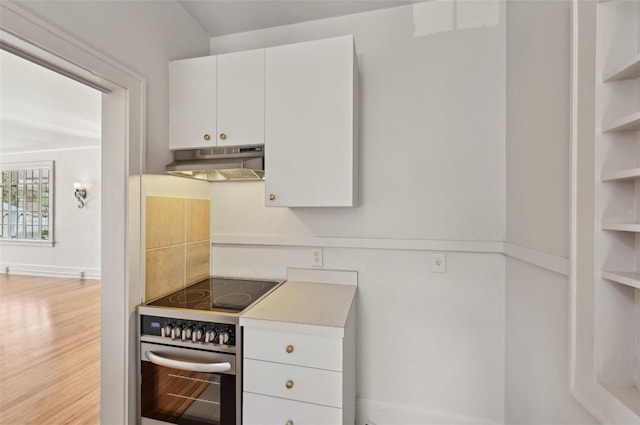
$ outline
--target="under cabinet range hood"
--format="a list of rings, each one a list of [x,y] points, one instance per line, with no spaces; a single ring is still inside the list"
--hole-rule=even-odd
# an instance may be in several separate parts
[[[234,146],[174,151],[174,161],[166,166],[166,172],[175,176],[190,178],[213,182],[220,181],[247,181],[264,180],[264,145],[248,145],[246,146]]]

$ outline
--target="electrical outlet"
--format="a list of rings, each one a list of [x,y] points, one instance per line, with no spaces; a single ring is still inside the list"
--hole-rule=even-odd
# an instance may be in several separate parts
[[[323,265],[323,249],[321,248],[312,248],[311,251],[312,256],[311,259],[311,266],[316,267],[322,267]]]
[[[444,253],[434,253],[432,257],[432,272],[435,273],[445,273],[446,271],[446,254]]]

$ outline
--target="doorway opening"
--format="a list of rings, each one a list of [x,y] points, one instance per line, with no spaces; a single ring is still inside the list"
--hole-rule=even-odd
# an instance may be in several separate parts
[[[101,133],[101,92],[3,49],[0,54],[0,185],[2,220],[0,228],[0,243],[2,274],[0,281],[0,372],[3,384],[0,388],[0,421],[8,423],[78,422],[98,424],[100,415],[100,347]],[[75,186],[86,195],[75,198]]]
[[[100,288],[101,296],[100,321],[103,325],[100,337],[100,423],[136,423],[137,354],[135,340],[135,308],[141,302],[140,255],[140,190],[145,152],[146,81],[140,75],[107,57],[81,41],[66,34],[12,2],[0,2],[0,47],[10,46],[63,71],[107,89],[110,93],[102,96],[101,167],[102,197],[101,220],[101,283]]]

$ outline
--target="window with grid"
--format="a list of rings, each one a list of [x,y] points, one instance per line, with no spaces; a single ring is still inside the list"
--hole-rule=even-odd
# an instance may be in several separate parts
[[[2,197],[2,224],[0,228],[0,240],[32,241],[52,241],[53,217],[52,201],[53,197],[53,161],[48,162],[4,164],[0,164],[1,178],[0,190]]]

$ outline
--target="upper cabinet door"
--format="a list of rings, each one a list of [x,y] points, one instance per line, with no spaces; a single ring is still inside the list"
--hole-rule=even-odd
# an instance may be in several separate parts
[[[216,142],[216,56],[208,56],[204,57],[170,62],[170,140],[169,145],[171,150],[215,146]]]
[[[270,206],[305,207],[322,206],[354,206],[356,197],[357,157],[356,153],[357,123],[358,74],[355,56],[353,37],[349,35],[329,39],[268,48],[265,53],[265,205]]]
[[[264,144],[264,49],[217,55],[217,97],[218,105],[217,128],[217,146],[256,144]]]

